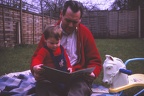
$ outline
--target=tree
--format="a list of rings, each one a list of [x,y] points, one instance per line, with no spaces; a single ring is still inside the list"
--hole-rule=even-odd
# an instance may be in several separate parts
[[[41,8],[43,13],[40,13],[46,15],[53,17],[58,17],[60,12],[62,8],[64,3],[66,0],[41,0]]]
[[[142,4],[143,2],[144,4],[144,0],[115,0],[115,2],[111,5],[111,9],[114,10],[133,10],[138,8],[138,6]]]

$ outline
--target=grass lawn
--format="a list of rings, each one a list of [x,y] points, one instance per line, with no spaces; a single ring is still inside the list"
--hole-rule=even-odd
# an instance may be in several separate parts
[[[144,40],[142,39],[96,39],[97,46],[101,56],[103,62],[105,59],[105,55],[108,54],[121,59],[125,62],[126,60],[131,58],[142,57],[144,58]],[[30,65],[31,56],[32,56],[34,51],[35,51],[37,45],[22,45],[12,48],[0,48],[0,76],[11,72],[14,72],[28,70]],[[144,70],[144,61],[136,61],[129,64],[128,63],[127,68],[132,70],[134,74],[135,73],[144,73],[143,68]],[[101,73],[99,77],[99,78],[96,79],[94,83],[95,83],[103,85],[102,80],[103,73]],[[139,88],[132,88],[130,91],[129,89],[125,92],[129,95],[127,96],[133,96],[128,94],[129,93],[133,94]],[[104,86],[106,86],[105,84]]]

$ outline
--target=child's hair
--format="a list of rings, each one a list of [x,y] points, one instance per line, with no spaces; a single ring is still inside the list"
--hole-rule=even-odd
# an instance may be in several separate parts
[[[44,34],[45,40],[49,39],[47,38],[52,38],[50,37],[57,39],[55,40],[60,40],[62,37],[62,30],[59,25],[56,26],[52,25],[47,27],[46,27],[43,34]]]

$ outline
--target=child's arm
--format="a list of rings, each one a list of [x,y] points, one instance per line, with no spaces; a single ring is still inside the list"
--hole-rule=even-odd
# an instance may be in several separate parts
[[[33,59],[31,66],[31,71],[33,74],[36,80],[41,80],[42,78],[42,70],[44,70],[40,67],[43,65],[43,61],[46,56],[46,50],[45,52],[44,48],[41,48],[38,52],[36,57],[34,58]]]
[[[42,74],[43,69],[40,67],[44,64],[38,64],[40,65],[35,65],[33,68],[33,74],[35,78],[36,81],[42,80],[43,79]]]

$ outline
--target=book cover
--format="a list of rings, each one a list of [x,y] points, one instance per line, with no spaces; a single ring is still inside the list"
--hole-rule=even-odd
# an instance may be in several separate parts
[[[86,74],[90,74],[92,72],[94,72],[92,71],[96,68],[95,67],[87,68],[72,72],[73,73],[66,72],[52,68],[46,66],[42,66],[42,67],[44,70],[43,74],[47,80],[51,81],[49,82],[65,83],[70,82],[76,79],[77,78],[82,78],[82,76],[84,76]]]

